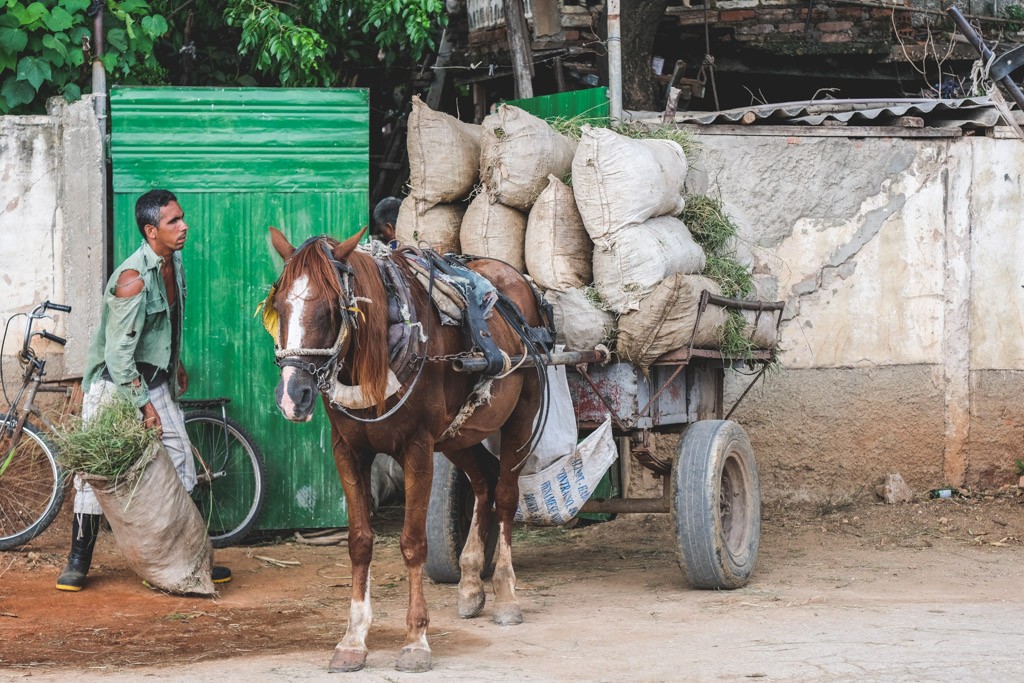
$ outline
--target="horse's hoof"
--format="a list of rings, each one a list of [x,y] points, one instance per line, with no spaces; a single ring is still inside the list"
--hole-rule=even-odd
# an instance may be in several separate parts
[[[401,651],[395,666],[396,670],[401,672],[418,673],[429,671],[431,667],[431,651],[422,649],[404,648]]]
[[[358,671],[364,668],[367,652],[366,650],[336,649],[328,668],[328,672],[333,673]]]
[[[463,596],[461,593],[458,597],[458,613],[461,619],[470,619],[475,617],[480,614],[485,604],[485,592],[481,590],[473,595]]]
[[[492,618],[495,623],[501,626],[509,626],[521,624],[523,620],[521,609],[517,603],[501,603],[495,605]]]

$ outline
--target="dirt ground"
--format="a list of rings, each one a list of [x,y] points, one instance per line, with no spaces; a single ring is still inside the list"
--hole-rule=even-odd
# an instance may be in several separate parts
[[[360,680],[589,681],[744,680],[1021,680],[1024,675],[1019,639],[1021,578],[1024,573],[1024,499],[1015,488],[998,493],[890,506],[867,501],[829,500],[800,507],[771,506],[765,509],[760,557],[751,585],[731,592],[695,591],[683,586],[668,515],[621,516],[612,522],[575,528],[517,529],[514,550],[523,625],[499,628],[484,615],[471,621],[456,617],[454,586],[428,584],[434,669],[426,674],[398,674],[392,666],[403,636],[407,587],[397,541],[400,510],[388,509],[376,544],[372,594],[374,617],[367,670],[347,676]],[[124,565],[109,533],[101,537],[87,591],[75,594],[55,592],[53,583],[65,556],[69,521],[62,521],[20,550],[0,553],[0,678],[42,680],[234,680],[338,680],[325,667],[347,621],[350,568],[345,547],[306,546],[285,539],[218,551],[218,562],[233,567],[235,578],[216,599],[187,599],[148,591]],[[298,563],[281,566],[262,558]]]

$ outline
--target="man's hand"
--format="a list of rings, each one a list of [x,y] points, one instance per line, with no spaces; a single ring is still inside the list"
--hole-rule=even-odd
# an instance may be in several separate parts
[[[188,385],[188,375],[182,363],[179,363],[177,370],[177,381],[181,394],[183,394],[187,391]]]
[[[162,424],[159,416],[155,408],[152,403],[147,403],[142,407],[143,423],[147,428],[155,428],[157,432],[157,437],[162,437]]]

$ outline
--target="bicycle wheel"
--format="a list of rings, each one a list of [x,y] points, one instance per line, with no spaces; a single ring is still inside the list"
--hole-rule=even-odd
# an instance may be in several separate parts
[[[26,424],[16,448],[10,448],[10,433],[0,426],[0,551],[20,546],[43,532],[54,519],[62,505],[65,493],[63,472],[57,463],[55,447],[42,437],[35,427]],[[5,415],[0,414],[1,422]]]
[[[227,418],[226,424],[219,411],[195,411],[185,413],[185,426],[192,445],[198,482],[190,495],[207,522],[209,536],[214,547],[224,547],[242,540],[256,523],[263,506],[265,494],[265,468],[262,455],[248,434],[232,418]]]

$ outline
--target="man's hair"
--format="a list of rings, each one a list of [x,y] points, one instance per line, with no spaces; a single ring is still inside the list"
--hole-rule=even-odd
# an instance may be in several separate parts
[[[172,202],[177,201],[176,197],[172,192],[162,189],[153,189],[142,195],[136,202],[135,213],[138,229],[143,238],[146,238],[144,227],[150,224],[159,227],[160,217],[160,209]]]
[[[374,231],[374,235],[380,235],[384,225],[389,223],[393,226],[397,226],[398,215],[402,200],[396,197],[387,197],[379,201],[373,211]]]

